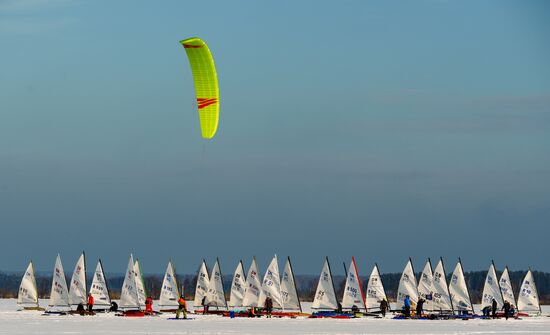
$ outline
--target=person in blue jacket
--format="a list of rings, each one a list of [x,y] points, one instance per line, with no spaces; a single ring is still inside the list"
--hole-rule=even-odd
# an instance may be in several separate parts
[[[403,300],[404,306],[404,313],[406,317],[410,317],[411,304],[409,295],[406,295],[404,301]]]

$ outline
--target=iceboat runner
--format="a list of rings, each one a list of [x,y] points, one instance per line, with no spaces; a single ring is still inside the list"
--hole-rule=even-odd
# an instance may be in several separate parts
[[[385,290],[382,282],[378,265],[376,263],[369,277],[367,285],[366,293],[366,297],[365,301],[367,310],[367,314],[372,314],[376,315],[379,313],[381,313],[380,304],[384,298],[388,303],[388,311],[389,309],[389,304]]]
[[[110,310],[111,305],[111,301],[109,293],[109,290],[102,263],[101,259],[99,259],[93,276],[92,283],[90,289],[90,293],[94,299],[94,311],[100,311],[105,312]]]
[[[133,259],[133,255],[130,256],[127,269],[125,275],[123,284],[121,290],[121,294],[119,304],[119,308],[122,312],[118,314],[118,316],[135,317],[141,317],[145,316],[145,312],[141,309],[137,285],[136,282],[137,276],[135,272],[136,267]]]
[[[161,291],[159,299],[159,307],[161,312],[175,312],[179,306],[178,301],[180,293],[177,281],[176,272],[171,259],[167,266],[167,268],[163,280]]]
[[[56,258],[53,275],[52,282],[49,305],[48,309],[45,312],[45,314],[58,314],[63,315],[67,314],[70,310],[70,306],[69,301],[67,284],[61,260],[59,253]]]
[[[37,285],[36,284],[36,278],[33,264],[32,260],[31,260],[23,276],[19,287],[18,294],[17,303],[21,310],[36,310],[43,311],[44,309],[39,306]]]
[[[311,306],[312,310],[317,310],[310,316],[313,318],[337,318],[348,319],[354,317],[354,315],[350,313],[342,313],[342,305],[337,300],[331,271],[328,257],[326,257],[319,279],[314,300]]]

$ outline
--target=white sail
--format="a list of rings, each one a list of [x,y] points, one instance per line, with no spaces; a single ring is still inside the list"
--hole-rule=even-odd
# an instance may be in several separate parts
[[[379,270],[377,265],[375,265],[370,275],[369,280],[367,284],[366,295],[366,304],[367,310],[379,310],[381,301],[387,298],[380,275]]]
[[[131,254],[130,257],[123,284],[121,291],[121,295],[119,305],[120,308],[125,309],[140,309],[140,304],[139,299],[136,282],[135,264],[133,260],[133,256]]]
[[[203,305],[203,299],[208,291],[209,281],[209,277],[205,261],[203,260],[200,267],[198,272],[195,291],[194,300],[194,308],[197,309]]]
[[[354,257],[352,257],[347,275],[345,286],[343,294],[342,304],[342,308],[346,309],[350,309],[355,306],[361,309],[366,309],[366,308],[363,296],[360,278],[358,274],[356,263]]]
[[[271,297],[273,304],[273,308],[282,308],[282,304],[281,287],[277,256],[275,255],[273,258],[266,271],[262,283],[262,289],[260,293],[259,302],[260,306],[263,306],[266,298]]]
[[[144,283],[142,270],[141,265],[139,261],[140,260],[136,258],[136,260],[134,264],[134,271],[136,279],[136,285],[139,301],[140,306],[141,308],[145,308],[146,296],[146,292]]]
[[[536,313],[540,314],[541,310],[538,294],[534,278],[530,269],[525,276],[522,283],[519,294],[518,299],[518,303],[517,307],[519,312],[530,313]]]
[[[261,307],[259,301],[260,294],[261,290],[261,282],[259,276],[259,272],[255,257],[254,257],[251,264],[247,274],[245,291],[242,303],[243,307]]]
[[[319,280],[316,291],[314,300],[311,307],[313,309],[329,309],[334,310],[338,308],[338,304],[335,292],[332,275],[330,269],[328,258],[326,258],[323,267],[322,271],[320,275]]]
[[[225,294],[223,286],[223,281],[219,260],[217,260],[212,270],[205,302],[209,306],[222,307],[227,308],[227,303],[225,299]]]
[[[230,295],[229,306],[232,307],[242,306],[242,303],[244,296],[246,285],[246,280],[243,265],[240,260],[235,270],[232,282]]]
[[[452,275],[449,285],[449,290],[451,298],[452,303],[454,310],[460,314],[469,313],[473,313],[474,311],[471,301],[467,285],[465,279],[460,258],[455,268]]]
[[[426,301],[424,309],[428,311],[433,311],[433,275],[432,270],[431,263],[430,259],[428,259],[422,272],[418,284],[418,293],[419,297],[420,297]]]
[[[446,280],[446,275],[444,265],[442,259],[440,259],[434,271],[433,276],[433,310],[440,311],[453,311],[450,295]]]
[[[38,295],[36,283],[36,279],[33,264],[31,260],[22,278],[19,289],[18,294],[18,298],[17,303],[22,306],[29,306],[38,307]]]
[[[108,289],[107,283],[105,277],[101,260],[99,260],[96,267],[90,289],[90,293],[93,297],[95,306],[98,307],[102,306],[103,307],[110,306],[111,302]]]
[[[68,291],[67,284],[61,260],[60,256],[58,253],[56,260],[55,266],[53,274],[52,284],[50,298],[49,306],[54,307],[68,307],[69,305]]]
[[[85,259],[85,255],[83,251],[76,264],[71,280],[69,288],[69,301],[71,305],[77,305],[79,304],[86,305],[87,301],[87,291],[86,278]]]
[[[172,307],[177,308],[178,304],[179,295],[180,297],[176,276],[175,271],[171,261],[169,261],[163,280],[161,291],[159,299],[159,306],[166,307]]]
[[[508,267],[506,266],[500,278],[499,282],[503,299],[507,301],[512,305],[516,306],[516,303],[513,291],[513,289],[509,275]]]
[[[302,310],[297,291],[296,286],[294,275],[289,257],[288,257],[285,265],[281,281],[281,293],[283,305],[283,309],[288,310]]]
[[[498,280],[494,263],[491,263],[490,267],[487,274],[482,295],[481,303],[481,307],[491,306],[493,299],[496,301],[498,310],[502,309],[503,303],[503,299]]]
[[[401,277],[399,283],[397,294],[397,299],[396,301],[398,308],[402,308],[405,297],[408,295],[411,303],[411,309],[414,309],[418,301],[417,281],[415,276],[411,259],[410,258],[405,267]]]

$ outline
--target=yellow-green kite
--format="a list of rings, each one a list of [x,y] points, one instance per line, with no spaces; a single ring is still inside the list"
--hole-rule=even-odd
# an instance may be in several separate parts
[[[194,80],[200,122],[202,137],[206,139],[210,139],[214,137],[218,127],[219,117],[219,92],[217,75],[213,58],[211,53],[206,43],[199,38],[194,37],[180,41],[186,52],[189,60]]]

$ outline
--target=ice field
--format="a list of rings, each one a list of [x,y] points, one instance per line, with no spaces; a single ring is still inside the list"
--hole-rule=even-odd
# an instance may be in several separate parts
[[[329,319],[311,319],[301,318],[293,319],[237,318],[233,319],[217,316],[190,315],[194,320],[167,320],[172,314],[164,314],[159,316],[138,318],[117,317],[113,313],[99,314],[95,316],[86,316],[70,315],[66,316],[44,315],[38,311],[17,311],[16,299],[0,299],[0,334],[171,334],[425,334],[550,334],[550,317],[542,317],[524,318],[520,320],[470,320],[466,321],[456,320],[402,320],[363,318],[345,320]],[[550,311],[550,306],[543,306],[543,311],[546,316]],[[41,301],[43,307],[48,301]]]

